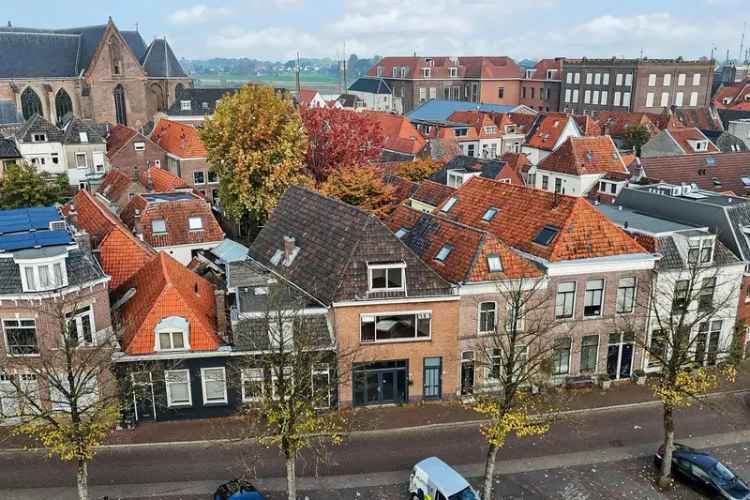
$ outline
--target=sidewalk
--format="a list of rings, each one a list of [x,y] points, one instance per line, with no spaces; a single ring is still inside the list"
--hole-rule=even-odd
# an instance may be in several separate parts
[[[348,418],[351,432],[383,431],[437,425],[468,424],[482,420],[482,416],[457,401],[437,401],[395,406],[372,407],[348,410]],[[163,422],[141,423],[134,429],[116,430],[107,441],[106,445],[118,445],[240,439],[247,433],[246,420],[241,417],[231,416],[205,419],[179,420]],[[627,380],[613,385],[608,391],[602,391],[599,387],[573,390],[564,410],[571,412],[592,411],[631,405],[657,403],[648,386],[639,386]],[[750,372],[746,369],[738,375],[735,385],[724,382],[710,394],[750,390]],[[7,429],[0,429],[0,449],[16,449],[30,446],[28,440],[20,436],[11,436]]]

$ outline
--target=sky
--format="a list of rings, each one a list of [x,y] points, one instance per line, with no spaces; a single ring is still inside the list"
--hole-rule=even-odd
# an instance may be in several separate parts
[[[338,57],[344,52],[366,58],[375,55],[506,55],[518,59],[562,56],[569,57],[638,57],[677,57],[694,58],[711,55],[712,47],[722,60],[729,48],[731,57],[737,57],[744,20],[750,21],[746,0],[437,0],[220,0],[1,0],[3,16],[15,26],[48,28],[103,24],[110,15],[119,29],[139,29],[147,42],[156,36],[166,36],[178,57],[194,59],[217,57],[245,57],[267,60],[288,60],[299,50],[302,57]],[[750,30],[744,46],[750,46]]]

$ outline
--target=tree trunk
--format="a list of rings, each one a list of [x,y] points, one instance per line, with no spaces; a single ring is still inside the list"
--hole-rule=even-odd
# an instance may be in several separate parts
[[[485,466],[483,490],[483,494],[482,498],[488,500],[492,499],[492,490],[493,486],[495,462],[498,449],[495,445],[490,444],[487,453]]]
[[[663,413],[664,435],[664,449],[658,482],[658,484],[661,488],[665,488],[669,486],[671,482],[671,475],[672,457],[674,442],[674,431],[673,408],[671,405],[665,405]]]
[[[87,462],[79,459],[77,466],[77,470],[76,475],[78,495],[79,500],[89,500],[88,487],[88,477]]]
[[[287,480],[288,500],[296,500],[296,470],[295,457],[286,457],[286,472]]]

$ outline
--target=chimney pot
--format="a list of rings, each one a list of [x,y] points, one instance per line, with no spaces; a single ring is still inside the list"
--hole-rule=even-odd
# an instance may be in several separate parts
[[[284,246],[284,251],[285,259],[290,259],[293,253],[295,246],[295,238],[288,236],[284,236],[283,240]]]

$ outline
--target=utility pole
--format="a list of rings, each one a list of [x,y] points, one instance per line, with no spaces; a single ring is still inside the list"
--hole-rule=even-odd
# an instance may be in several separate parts
[[[299,101],[300,97],[301,90],[300,73],[300,59],[299,52],[297,52],[297,56],[295,70],[295,79],[297,95],[297,98]]]
[[[343,93],[346,93],[348,87],[347,86],[347,63],[346,46],[346,42],[344,41],[343,59],[342,57],[343,65],[342,64],[343,69]]]
[[[742,30],[740,45],[738,55],[737,62],[739,65],[742,61],[744,52],[744,41],[747,24],[745,21],[743,24],[743,32]]]

